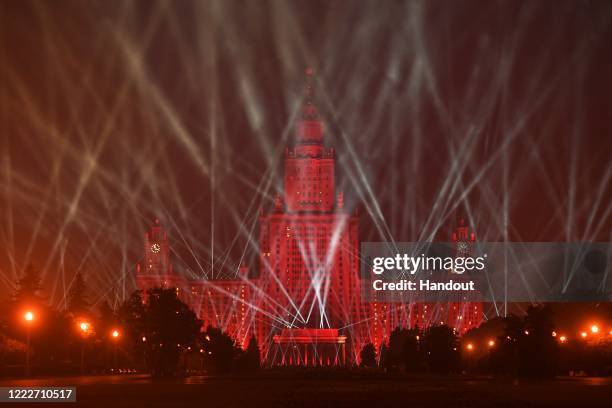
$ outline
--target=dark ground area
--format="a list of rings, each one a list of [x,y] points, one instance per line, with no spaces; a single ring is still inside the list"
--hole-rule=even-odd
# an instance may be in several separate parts
[[[612,398],[612,378],[563,378],[552,381],[514,383],[510,380],[495,380],[483,378],[449,377],[411,377],[407,378],[348,376],[333,378],[327,376],[286,373],[268,375],[255,378],[226,378],[192,377],[182,380],[154,381],[145,376],[110,376],[29,380],[0,380],[0,386],[77,385],[77,404],[36,404],[38,406],[131,407],[340,407],[387,407],[400,406],[423,407],[513,407],[608,406]]]

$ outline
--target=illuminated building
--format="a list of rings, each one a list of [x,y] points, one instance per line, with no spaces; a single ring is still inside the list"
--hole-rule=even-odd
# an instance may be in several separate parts
[[[335,152],[324,145],[324,126],[311,99],[311,86],[307,85],[307,96],[295,129],[295,144],[284,152],[284,195],[277,194],[272,209],[261,214],[259,220],[259,277],[253,280],[246,268],[241,268],[234,280],[184,280],[173,272],[169,261],[167,235],[157,222],[145,236],[145,262],[137,268],[137,282],[140,290],[155,286],[176,287],[182,299],[188,303],[203,321],[203,326],[213,325],[227,331],[244,349],[251,335],[255,335],[267,365],[341,365],[358,363],[360,348],[371,341],[378,351],[383,343],[388,343],[391,332],[396,327],[424,329],[433,325],[447,324],[461,334],[481,324],[482,304],[475,302],[422,303],[389,302],[382,297],[370,302],[362,302],[359,257],[359,216],[345,207],[343,192],[335,191]],[[475,235],[461,222],[452,235],[458,257],[471,252]]]
[[[239,267],[237,279],[195,280],[190,282],[191,294],[189,302],[196,313],[203,322],[203,328],[210,326],[218,327],[231,334],[239,346],[245,349],[252,333],[253,311],[249,305],[252,298],[251,285],[256,284],[256,280],[247,283],[248,275],[248,267]]]
[[[260,283],[268,298],[275,300],[267,305],[275,319],[264,319],[259,325],[259,338],[273,338],[281,353],[268,356],[271,364],[308,363],[328,362],[327,356],[321,358],[317,339],[324,338],[329,340],[331,329],[338,329],[362,320],[364,316],[360,299],[358,215],[345,210],[343,194],[335,192],[335,161],[334,150],[325,147],[323,141],[324,129],[316,108],[310,99],[310,85],[306,85],[307,97],[302,109],[302,115],[296,126],[295,147],[286,149],[284,163],[284,196],[277,195],[273,210],[260,216]],[[300,330],[298,337],[302,343],[306,338],[312,338],[311,358],[289,359],[283,354],[296,347],[291,341],[293,329]],[[337,333],[336,344],[344,344],[345,333]],[[355,335],[348,334],[349,339],[355,347]],[[309,348],[300,343],[306,354]],[[264,355],[270,349],[264,345]]]
[[[143,300],[146,300],[147,290],[158,287],[175,289],[180,299],[189,305],[203,322],[203,328],[208,326],[219,327],[231,334],[240,347],[246,348],[252,329],[250,330],[252,311],[248,306],[251,297],[251,285],[247,284],[248,274],[248,268],[240,267],[237,274],[237,279],[223,279],[210,280],[204,279],[188,280],[174,271],[170,259],[168,237],[167,233],[161,225],[159,220],[155,220],[154,224],[144,237],[144,260],[136,266],[136,279],[138,288],[143,291]],[[258,282],[252,279],[251,284]]]

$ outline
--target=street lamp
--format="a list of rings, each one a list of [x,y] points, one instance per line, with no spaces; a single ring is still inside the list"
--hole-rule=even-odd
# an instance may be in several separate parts
[[[582,338],[586,338],[588,334],[587,332],[583,331],[584,332],[580,332],[582,333],[580,334]]]
[[[113,329],[111,333],[111,337],[114,342],[113,353],[113,364],[116,368],[117,364],[117,348],[119,339],[121,335],[120,331],[117,329]]]
[[[489,340],[488,342],[488,346],[490,347],[494,347],[495,345],[495,341],[493,340]]]
[[[567,339],[565,335],[561,335],[559,338],[559,339],[561,343],[565,343]]]
[[[598,333],[599,331],[599,327],[595,324],[591,326],[591,332],[594,333]]]
[[[84,365],[85,345],[85,341],[86,337],[90,334],[91,330],[91,325],[89,322],[85,321],[80,321],[78,325],[79,330],[80,329],[83,339],[83,340],[81,344],[81,352],[80,367],[81,375],[84,375]]]
[[[24,313],[23,317],[26,324],[26,329],[27,327],[26,334],[26,376],[30,376],[30,335],[32,322],[34,321],[35,317],[34,313],[29,310]]]
[[[471,374],[472,360],[472,353],[474,349],[474,345],[472,343],[468,343],[466,346],[467,352],[468,350],[467,361],[467,372],[470,372]]]

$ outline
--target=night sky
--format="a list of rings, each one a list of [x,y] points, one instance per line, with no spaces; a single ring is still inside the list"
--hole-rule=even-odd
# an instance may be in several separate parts
[[[337,187],[344,191],[348,206],[361,213],[362,241],[447,239],[459,213],[470,221],[481,241],[611,241],[612,232],[612,4],[608,1],[333,1],[329,2],[251,1],[4,1],[0,2],[0,298],[8,297],[22,268],[31,262],[43,271],[47,295],[54,304],[62,304],[65,290],[78,270],[85,274],[94,300],[122,297],[134,289],[134,267],[142,258],[143,234],[157,216],[169,230],[177,270],[193,277],[231,275],[241,258],[256,271],[257,216],[261,208],[269,208],[275,193],[282,190],[282,158],[302,101],[306,66],[316,69],[315,100],[326,122],[326,144],[337,149]]]

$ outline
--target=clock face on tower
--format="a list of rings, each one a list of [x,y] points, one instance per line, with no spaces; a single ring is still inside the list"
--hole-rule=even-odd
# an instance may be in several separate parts
[[[468,249],[469,251],[469,245],[465,242],[461,241],[457,243],[457,251],[463,254],[467,253]]]
[[[157,253],[159,252],[161,248],[159,244],[157,243],[155,243],[151,245],[151,250],[153,253]]]

